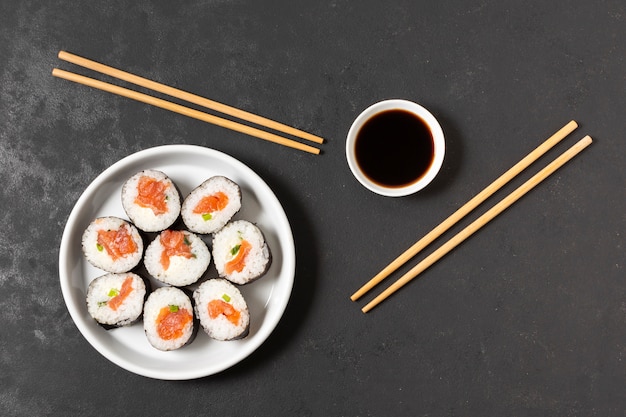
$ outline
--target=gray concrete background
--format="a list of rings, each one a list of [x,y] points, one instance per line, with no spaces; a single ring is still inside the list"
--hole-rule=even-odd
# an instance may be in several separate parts
[[[0,239],[0,414],[7,416],[56,415],[128,415],[398,416],[626,416],[626,349],[625,214],[626,4],[617,0],[596,2],[436,1],[170,1],[101,2],[13,0],[0,2],[0,213],[5,230]],[[140,150],[171,143],[198,144],[227,153],[250,166],[270,185],[282,202],[292,225],[297,249],[296,285],[284,318],[264,345],[240,364],[215,376],[184,382],[159,381],[135,375],[109,362],[86,342],[68,315],[59,287],[58,254],[62,230],[75,201],[97,175],[119,159]],[[449,233],[447,239],[583,135],[589,134],[596,140],[590,148],[385,303],[365,316],[348,296],[385,265],[572,118],[581,126],[572,136]],[[359,185],[350,173],[344,155],[344,138],[353,119],[367,106],[385,98],[404,98],[420,102],[438,117],[446,134],[448,153],[437,181],[415,196],[397,199],[376,196]],[[59,50],[65,50],[307,130],[327,138],[321,156],[312,156],[52,77],[51,68],[76,69],[55,57]]]

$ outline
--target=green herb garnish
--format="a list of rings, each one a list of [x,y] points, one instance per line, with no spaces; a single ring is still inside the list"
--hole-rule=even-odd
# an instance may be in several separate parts
[[[183,241],[185,245],[190,246],[191,246],[191,242],[188,240],[187,236],[185,236]]]
[[[231,249],[231,252],[230,250],[232,256],[235,256],[237,254],[240,249],[241,245],[239,244],[235,246]]]
[[[230,302],[231,298],[231,297],[226,294],[223,294],[222,297],[223,300],[227,302]]]
[[[212,219],[212,214],[210,213],[204,213],[206,214],[202,214],[202,217],[204,221],[208,221]]]
[[[169,305],[169,311],[173,313],[174,313],[178,312],[179,308],[177,305]]]

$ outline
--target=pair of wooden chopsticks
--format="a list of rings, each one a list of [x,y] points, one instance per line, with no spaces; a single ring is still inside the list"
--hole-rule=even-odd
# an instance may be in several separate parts
[[[420,274],[502,212],[529,191],[592,143],[591,137],[586,136],[579,141],[489,210],[415,266],[361,309],[365,314]],[[356,301],[409,260],[488,198],[563,139],[579,126],[575,121],[571,121],[483,190],[397,258],[351,296],[351,300]]]
[[[234,117],[271,129],[320,144],[324,143],[325,139],[269,119],[190,93],[138,76],[61,50],[58,55],[60,59],[109,76],[161,93]],[[216,116],[129,89],[104,82],[56,68],[54,68],[51,75],[85,85],[132,99],[193,118],[286,146],[314,154],[320,154],[320,149],[269,132]]]

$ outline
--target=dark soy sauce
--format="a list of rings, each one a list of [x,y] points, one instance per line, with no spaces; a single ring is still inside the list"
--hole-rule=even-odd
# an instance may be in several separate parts
[[[365,122],[357,134],[355,142],[355,155],[358,166],[369,179],[381,186],[392,188],[397,188],[413,184],[423,177],[430,167],[434,159],[434,142],[432,134],[428,126],[419,116],[404,110],[395,109],[378,113]]]

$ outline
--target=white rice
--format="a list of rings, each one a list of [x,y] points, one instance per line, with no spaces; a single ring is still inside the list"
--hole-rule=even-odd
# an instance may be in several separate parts
[[[144,258],[144,264],[149,274],[160,281],[173,286],[185,286],[190,285],[199,280],[206,271],[210,263],[211,257],[210,251],[200,237],[188,231],[182,231],[189,245],[192,255],[191,259],[184,256],[170,256],[170,262],[169,266],[166,270],[161,263],[161,257],[165,248],[162,243],[161,236],[168,231],[164,231],[149,244],[146,250]]]
[[[89,314],[100,324],[112,326],[125,326],[133,323],[139,319],[143,310],[143,306],[146,293],[146,287],[143,279],[139,276],[133,273],[124,273],[122,274],[107,274],[94,279],[89,285],[87,295],[87,306]],[[115,310],[109,305],[109,301],[119,294],[123,284],[129,277],[131,281],[132,290]]]
[[[212,246],[213,248],[213,259],[219,275],[236,284],[242,285],[250,282],[262,276],[270,266],[271,260],[270,250],[266,243],[263,235],[260,229],[250,222],[243,220],[239,220],[230,223],[214,235]],[[237,247],[240,246],[243,240],[248,241],[251,245],[251,250],[245,258],[245,265],[241,271],[234,271],[230,274],[226,273],[225,268],[228,262],[236,257]]]
[[[250,322],[248,306],[240,291],[231,283],[223,279],[210,279],[200,285],[193,294],[196,314],[204,331],[212,338],[218,340],[230,340],[237,339],[247,336]],[[232,305],[232,307],[240,313],[239,322],[235,324],[229,320],[225,314],[219,314],[216,318],[211,318],[208,307],[210,302],[214,300],[219,300]]]
[[[195,336],[193,319],[185,325],[181,337],[174,339],[166,340],[161,338],[159,334],[157,319],[162,308],[167,308],[176,309],[179,311],[184,310],[193,316],[193,310],[191,301],[187,295],[181,290],[173,287],[161,287],[150,294],[144,306],[144,314],[143,318],[145,334],[150,344],[157,349],[167,351],[177,349],[191,342]]]
[[[222,176],[215,176],[208,179],[190,193],[185,199],[182,205],[181,214],[184,223],[189,230],[197,233],[206,234],[214,233],[222,228],[241,208],[241,191],[239,186],[231,180]],[[218,192],[223,192],[228,198],[228,204],[222,210],[210,213],[194,213],[194,210],[204,197],[215,195]]]
[[[107,272],[116,273],[121,273],[129,271],[140,263],[143,253],[143,242],[138,230],[130,223],[122,219],[115,217],[101,217],[93,220],[83,234],[82,239],[82,246],[83,252],[87,260],[94,266]],[[104,247],[98,243],[98,231],[118,230],[123,227],[127,228],[136,246],[136,251],[118,258],[114,260]]]
[[[181,197],[174,183],[167,175],[160,171],[154,170],[145,170],[135,174],[124,183],[122,190],[122,205],[130,220],[141,230],[148,232],[155,232],[164,230],[171,226],[179,217],[181,208]],[[165,198],[167,210],[165,213],[155,214],[152,208],[142,206],[136,202],[138,194],[138,186],[142,177],[148,177],[168,185],[165,191]]]

